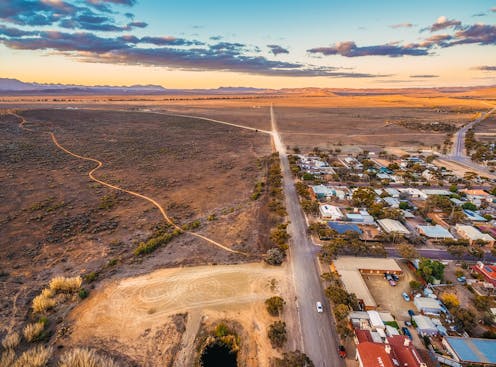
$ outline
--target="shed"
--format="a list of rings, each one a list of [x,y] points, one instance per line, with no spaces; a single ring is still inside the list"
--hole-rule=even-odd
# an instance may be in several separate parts
[[[385,326],[378,312],[374,310],[369,310],[367,312],[369,316],[371,326],[376,329],[385,329]]]
[[[414,297],[414,303],[419,312],[421,312],[425,314],[429,314],[438,315],[442,312],[442,308],[440,302],[436,299],[435,299],[428,297]]]
[[[433,336],[438,334],[438,330],[436,326],[429,317],[422,315],[415,315],[411,318],[415,323],[417,326],[417,332],[422,336]]]

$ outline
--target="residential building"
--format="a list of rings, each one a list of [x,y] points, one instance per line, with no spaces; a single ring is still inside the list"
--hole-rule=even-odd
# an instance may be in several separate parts
[[[422,189],[423,193],[428,196],[438,195],[445,196],[450,196],[452,193],[450,191],[442,189]]]
[[[400,193],[397,189],[391,188],[386,188],[385,190],[390,197],[395,198],[399,198],[400,194]]]
[[[479,229],[469,225],[456,224],[455,228],[457,232],[461,237],[469,240],[471,246],[475,241],[480,240],[487,242],[490,246],[494,246],[494,238],[489,235],[490,234],[480,232]]]
[[[387,206],[389,206],[393,208],[399,208],[400,201],[396,198],[392,197],[386,197],[382,199],[389,205]]]
[[[476,365],[479,366],[496,366],[496,339],[469,338],[445,336],[442,343],[455,360],[464,366]]]
[[[443,311],[443,309],[439,301],[436,299],[428,297],[414,297],[414,304],[420,313],[421,312],[425,314],[438,315]]]
[[[415,323],[417,326],[417,331],[420,336],[433,336],[438,334],[438,329],[431,319],[429,317],[422,315],[415,315],[411,318]]]
[[[463,211],[469,220],[476,222],[487,222],[487,219],[486,219],[476,212],[469,210],[463,210]]]
[[[385,338],[385,343],[372,342],[370,334],[365,331],[362,334],[361,330],[355,330],[359,343],[357,346],[357,358],[360,367],[396,367],[400,366],[411,367],[425,367],[427,366],[416,349],[408,338],[402,335],[397,335]]]
[[[339,222],[328,222],[328,226],[339,234],[343,234],[347,232],[352,232],[357,233],[361,235],[363,232],[356,224]]]
[[[482,275],[483,276],[485,281],[493,285],[494,286],[496,286],[496,266],[492,265],[486,265],[483,263],[479,261],[476,265],[472,267],[472,270]]]
[[[334,190],[326,186],[321,184],[322,185],[316,185],[310,186],[311,192],[316,199],[324,199],[331,198],[334,194]]]
[[[404,193],[405,193],[411,197],[412,198],[423,200],[427,199],[427,195],[423,192],[420,190],[416,188],[405,188],[397,190],[401,192]]]
[[[371,342],[364,342],[357,345],[357,358],[360,367],[395,367],[390,355],[391,351],[390,345]]]
[[[430,239],[436,240],[449,239],[454,239],[453,235],[446,229],[440,225],[436,224],[437,225],[421,225],[417,226],[417,230],[418,230],[420,234]]]
[[[319,208],[320,214],[323,219],[338,220],[340,220],[344,218],[344,216],[340,209],[338,207],[331,205],[329,205],[325,204],[327,205],[320,205]]]
[[[377,221],[377,222],[382,229],[387,233],[394,233],[399,234],[406,235],[410,234],[410,232],[401,222],[391,219],[387,218],[385,219],[381,219]]]

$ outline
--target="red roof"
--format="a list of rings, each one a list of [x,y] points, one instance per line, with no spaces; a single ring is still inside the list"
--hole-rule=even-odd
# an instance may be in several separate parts
[[[418,352],[409,339],[403,335],[396,335],[387,338],[392,350],[392,353],[398,361],[400,366],[411,367],[420,367],[423,361]]]
[[[358,343],[368,342],[372,342],[373,340],[372,336],[369,330],[357,329],[355,329],[355,334],[358,340]]]
[[[490,265],[486,265],[479,263],[473,267],[473,269],[485,276],[488,279],[492,281],[496,281],[496,266]]]
[[[361,361],[364,367],[395,367],[391,359],[391,355],[386,352],[386,345],[377,343],[369,342],[365,342],[358,344],[357,349],[358,354]]]

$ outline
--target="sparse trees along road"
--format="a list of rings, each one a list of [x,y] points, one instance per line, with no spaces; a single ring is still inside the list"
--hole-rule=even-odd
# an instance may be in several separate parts
[[[467,131],[475,125],[480,122],[484,120],[496,111],[496,106],[489,111],[483,114],[478,118],[463,127],[455,133],[454,142],[451,155],[442,158],[448,160],[453,161],[460,164],[477,171],[487,172],[488,175],[492,176],[487,169],[487,168],[472,161],[471,158],[466,155],[465,148],[465,136]]]
[[[343,361],[338,354],[338,341],[336,331],[331,318],[330,306],[325,297],[321,284],[316,254],[316,247],[309,239],[305,217],[300,206],[288,160],[286,154],[285,149],[278,132],[274,111],[271,106],[271,114],[272,134],[275,148],[279,152],[283,177],[283,184],[286,200],[286,206],[290,221],[289,230],[292,237],[290,241],[290,259],[293,275],[298,313],[301,329],[303,345],[297,346],[307,354],[317,367],[334,367],[343,365]],[[317,313],[316,306],[316,301],[321,301],[324,305],[325,312]]]

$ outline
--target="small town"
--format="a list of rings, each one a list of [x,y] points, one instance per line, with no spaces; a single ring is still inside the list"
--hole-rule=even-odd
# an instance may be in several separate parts
[[[320,259],[327,296],[330,300],[340,341],[340,355],[347,360],[347,365],[364,367],[387,366],[493,366],[496,362],[496,304],[494,300],[496,282],[495,249],[496,193],[492,181],[474,174],[457,175],[436,162],[437,155],[415,154],[399,157],[382,152],[364,152],[346,155],[338,151],[323,152],[317,149],[307,155],[303,155],[295,153],[289,157],[292,171],[296,177],[296,186],[313,241],[321,246]]]

